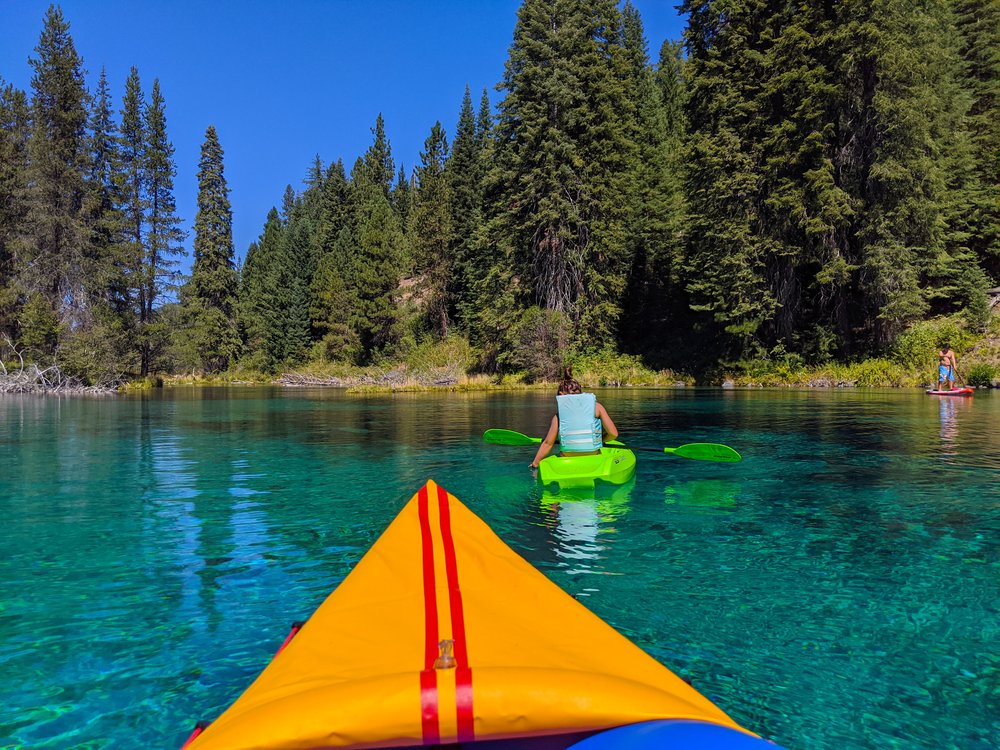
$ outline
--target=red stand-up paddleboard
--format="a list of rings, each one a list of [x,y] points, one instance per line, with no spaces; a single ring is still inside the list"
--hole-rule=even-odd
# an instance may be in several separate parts
[[[926,393],[930,395],[947,396],[972,396],[974,393],[974,389],[967,387],[957,388],[949,390],[927,390]]]

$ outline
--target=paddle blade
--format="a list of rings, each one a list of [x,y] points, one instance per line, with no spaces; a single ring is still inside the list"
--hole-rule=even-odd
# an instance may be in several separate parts
[[[664,448],[664,452],[690,459],[720,462],[738,462],[742,460],[740,454],[733,449],[725,445],[708,443],[694,443],[682,445],[676,448]]]
[[[541,443],[541,438],[533,438],[518,432],[504,429],[490,429],[483,433],[484,441],[491,444],[504,445],[523,446]]]

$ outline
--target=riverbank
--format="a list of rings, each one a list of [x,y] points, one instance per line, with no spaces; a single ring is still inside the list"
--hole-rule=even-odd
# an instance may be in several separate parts
[[[790,363],[761,361],[747,364],[743,371],[729,370],[708,377],[698,378],[665,370],[605,373],[585,370],[575,375],[584,388],[682,388],[700,386],[731,388],[930,388],[936,386],[934,373],[904,367],[885,359],[873,359],[851,364],[816,367],[797,367]],[[350,393],[507,391],[526,390],[555,390],[558,380],[529,380],[525,373],[510,374],[499,377],[450,370],[438,371],[416,371],[401,365],[387,368],[358,368],[331,374],[326,367],[305,367],[276,376],[248,372],[225,373],[213,376],[191,375],[163,376],[163,386],[274,385],[289,387],[334,387],[346,389]],[[1000,367],[975,367],[971,371],[975,377],[960,377],[958,382],[978,389],[1000,388]]]
[[[651,368],[638,356],[616,353],[565,356],[577,380],[586,388],[621,387],[680,388],[695,386],[774,388],[925,388],[936,386],[936,362],[939,343],[947,340],[959,356],[958,383],[978,388],[1000,388],[1000,316],[994,315],[986,332],[969,332],[959,317],[941,318],[914,324],[885,356],[844,363],[809,364],[799,355],[779,352],[754,360],[717,365],[709,371],[696,374]],[[423,344],[397,361],[363,367],[342,363],[311,362],[274,374],[237,368],[213,376],[196,374],[163,376],[163,385],[279,385],[289,387],[340,387],[354,393],[555,389],[559,374],[551,370],[525,371],[496,376],[475,372],[476,353],[462,337],[451,337],[443,341]]]

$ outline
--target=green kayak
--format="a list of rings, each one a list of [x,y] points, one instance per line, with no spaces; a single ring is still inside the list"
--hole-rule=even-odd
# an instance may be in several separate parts
[[[635,474],[636,460],[635,454],[627,448],[610,447],[604,446],[599,454],[571,456],[550,455],[539,463],[539,478],[543,484],[558,483],[561,488],[593,487],[596,481],[619,485],[628,481]]]

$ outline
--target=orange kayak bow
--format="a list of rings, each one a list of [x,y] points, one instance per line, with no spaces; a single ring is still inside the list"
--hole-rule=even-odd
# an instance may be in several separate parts
[[[739,742],[766,743],[737,725],[723,711],[564,592],[499,539],[487,525],[448,492],[430,480],[413,497],[356,566],[249,687],[220,717],[188,740],[189,750],[284,750],[312,748],[366,748],[447,744],[548,737],[563,748],[602,730],[661,719],[707,726]]]

